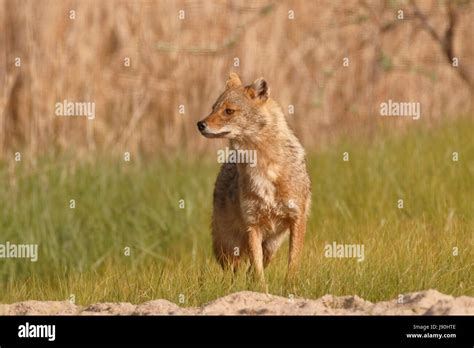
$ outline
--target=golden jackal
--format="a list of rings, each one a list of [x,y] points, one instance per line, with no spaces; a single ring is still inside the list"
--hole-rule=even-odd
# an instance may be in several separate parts
[[[264,270],[283,241],[289,230],[290,237],[288,277],[295,273],[303,245],[307,218],[310,206],[311,185],[306,166],[305,153],[300,143],[288,126],[285,117],[277,103],[270,98],[267,82],[262,78],[255,80],[251,85],[243,86],[237,74],[231,73],[227,81],[225,90],[216,101],[209,116],[197,123],[199,131],[208,138],[229,138],[231,151],[241,154],[252,151],[257,155],[253,164],[242,161],[228,161],[222,165],[216,181],[214,192],[212,227],[213,249],[217,259],[224,269],[229,266],[234,270],[244,258],[249,257],[254,271],[259,280],[264,281]]]

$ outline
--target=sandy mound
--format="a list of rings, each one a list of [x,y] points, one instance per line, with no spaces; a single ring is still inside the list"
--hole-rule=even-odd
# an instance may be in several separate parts
[[[99,303],[85,307],[77,306],[67,301],[30,301],[0,305],[0,315],[185,315],[189,314],[206,315],[364,315],[474,315],[474,297],[461,296],[456,298],[452,296],[443,294],[435,290],[427,290],[425,291],[405,294],[394,300],[372,303],[357,296],[346,296],[338,297],[331,295],[327,295],[315,300],[296,298],[291,299],[268,294],[246,291],[231,294],[199,307],[181,307],[166,300],[156,300],[137,305],[129,303]]]
[[[63,315],[78,314],[77,306],[68,301],[25,301],[7,305],[0,304],[0,315]]]

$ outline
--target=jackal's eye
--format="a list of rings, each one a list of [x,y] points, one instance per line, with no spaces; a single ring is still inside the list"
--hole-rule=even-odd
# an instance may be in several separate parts
[[[225,113],[228,115],[229,115],[233,114],[235,110],[231,109],[227,109],[229,108],[225,109]]]

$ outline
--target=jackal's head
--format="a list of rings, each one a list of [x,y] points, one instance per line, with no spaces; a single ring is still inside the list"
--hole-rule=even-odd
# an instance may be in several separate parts
[[[264,111],[269,95],[269,91],[267,83],[263,78],[259,78],[249,85],[244,86],[237,74],[231,73],[226,83],[226,89],[219,97],[212,107],[211,113],[205,118],[196,124],[201,134],[209,138],[218,138],[241,139],[257,135],[259,130],[267,124],[268,120],[268,114]]]

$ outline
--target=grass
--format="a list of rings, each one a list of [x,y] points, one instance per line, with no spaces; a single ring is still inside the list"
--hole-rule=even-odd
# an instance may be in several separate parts
[[[44,300],[64,300],[73,295],[79,304],[109,301],[126,301],[137,303],[161,297],[178,303],[181,295],[185,305],[198,305],[232,292],[255,288],[242,271],[234,279],[222,273],[211,254],[210,225],[212,189],[218,167],[213,153],[197,158],[154,159],[128,162],[103,156],[94,160],[77,162],[72,156],[64,155],[39,160],[33,169],[24,162],[14,164],[0,163],[0,218],[1,243],[39,243],[39,259],[36,263],[23,259],[0,259],[0,302],[6,303],[29,299]],[[287,250],[286,243],[266,272],[270,293],[286,296],[290,294],[313,298],[329,293],[337,295],[355,294],[372,301],[391,299],[401,293],[432,288],[453,295],[474,295],[473,272],[474,221],[473,217],[474,169],[473,119],[461,119],[430,130],[414,127],[403,135],[393,135],[383,128],[376,140],[358,142],[347,140],[322,153],[308,155],[313,187],[313,201],[300,276],[291,288],[285,285]],[[366,260],[324,258],[324,244],[334,242],[364,244]],[[459,152],[459,162],[452,162],[452,151]],[[76,199],[76,209],[69,209],[69,199]],[[397,209],[397,199],[404,199],[404,209]],[[341,155],[349,151],[350,161],[344,162]],[[184,199],[185,209],[179,207],[179,199]],[[123,255],[126,247],[130,247],[130,256]],[[452,255],[457,246],[458,256]]]

